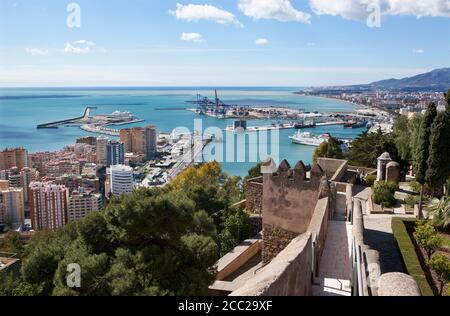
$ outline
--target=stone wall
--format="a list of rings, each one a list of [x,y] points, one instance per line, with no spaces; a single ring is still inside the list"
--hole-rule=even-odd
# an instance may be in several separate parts
[[[293,240],[274,260],[259,271],[253,278],[248,281],[241,287],[232,293],[231,296],[311,296],[312,292],[312,238],[311,233],[305,233]]]
[[[263,239],[262,260],[263,264],[267,264],[280,253],[280,251],[286,248],[299,234],[288,231],[271,225],[263,225]]]
[[[263,181],[263,177],[259,177],[252,179],[248,180],[246,184],[246,210],[253,213],[258,214],[262,213]]]
[[[272,259],[288,245],[288,240],[306,232],[319,199],[329,192],[329,186],[322,170],[318,164],[312,168],[309,179],[306,178],[306,169],[303,163],[299,162],[294,169],[291,169],[287,161],[283,161],[275,174],[271,173],[265,173],[263,181],[263,221],[264,227],[263,250],[264,263],[268,263]]]
[[[319,158],[317,162],[318,164],[325,173],[327,177],[327,179],[335,181],[340,181],[340,180],[343,176],[347,170],[348,162],[345,160],[334,159],[326,158]]]

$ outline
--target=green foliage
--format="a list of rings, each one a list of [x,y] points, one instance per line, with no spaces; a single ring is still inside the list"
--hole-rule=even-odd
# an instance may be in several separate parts
[[[0,294],[11,295],[99,296],[114,295],[171,295],[194,296],[207,294],[208,287],[216,277],[214,265],[218,258],[219,250],[218,241],[221,249],[233,247],[253,234],[248,216],[240,209],[229,208],[230,204],[240,200],[242,193],[239,178],[230,177],[223,173],[217,163],[209,163],[199,167],[191,168],[174,181],[173,185],[163,189],[140,189],[119,198],[113,198],[104,211],[93,213],[79,221],[71,223],[54,233],[46,232],[37,233],[23,252],[23,259],[19,277],[13,278],[3,274],[0,283]],[[67,266],[75,262],[81,266],[81,288],[70,289],[66,286]]]
[[[347,153],[346,157],[351,165],[362,166],[370,168],[377,168],[377,160],[379,156],[385,152],[389,152],[394,160],[401,162],[398,156],[396,147],[393,136],[392,134],[385,134],[380,130],[375,133],[370,133],[366,132],[354,140],[351,147]]]
[[[19,258],[21,256],[25,249],[22,243],[20,236],[20,234],[14,231],[8,231],[10,232],[6,233],[3,239],[0,239],[0,252],[4,252],[16,254]]]
[[[416,149],[413,156],[413,162],[414,168],[416,175],[416,179],[420,184],[424,185],[426,182],[426,175],[428,167],[428,162],[430,147],[430,139],[432,131],[432,126],[437,114],[437,107],[433,102],[428,108],[420,126],[417,138]]]
[[[394,140],[399,156],[404,160],[409,160],[412,158],[411,143],[411,132],[410,127],[414,127],[414,125],[409,125],[409,119],[405,116],[401,115],[396,117],[394,122],[393,129],[393,136]]]
[[[426,208],[432,220],[434,226],[441,230],[445,230],[450,228],[450,197],[444,197],[441,199],[434,199],[430,201]]]
[[[328,142],[324,142],[315,150],[313,158],[313,163],[316,164],[319,158],[324,158],[341,159],[344,157],[342,149],[339,140],[334,138],[330,138]]]
[[[366,176],[365,181],[365,185],[368,187],[372,187],[374,185],[377,178],[377,176],[373,174],[370,174]]]
[[[424,119],[424,115],[417,113],[412,116],[408,123],[408,131],[409,129],[411,156],[411,160],[414,160],[414,156],[417,150],[419,143],[419,136],[422,123]]]
[[[387,207],[393,207],[396,203],[395,193],[399,188],[397,184],[392,182],[388,182],[380,181],[378,183],[377,181],[373,187],[374,194],[373,192],[373,199],[376,204],[382,204]]]
[[[439,292],[440,296],[442,296],[445,285],[449,283],[450,279],[450,261],[447,256],[443,255],[437,255],[430,259],[427,263],[427,264],[431,270],[432,269],[437,274],[438,280],[440,283],[440,287]]]
[[[417,225],[415,231],[415,236],[419,244],[425,251],[427,254],[429,260],[432,256],[443,244],[443,240],[434,227],[430,221],[420,221]]]
[[[427,160],[428,167],[425,179],[427,184],[432,188],[441,187],[445,184],[450,175],[450,165],[447,158],[450,157],[450,108],[449,106],[446,111],[442,112],[437,115],[431,127],[430,145],[428,161]]]
[[[410,208],[414,208],[415,206],[415,205],[419,203],[420,197],[416,195],[409,194],[405,199],[405,204],[409,206]]]
[[[250,221],[249,215],[242,210],[238,209],[234,214],[229,215],[226,219],[224,223],[224,228],[219,236],[220,252],[221,256],[222,256],[229,252],[243,240],[247,239],[256,235],[257,232],[252,228]]]
[[[412,276],[418,284],[421,291],[422,295],[427,296],[433,296],[433,291],[428,283],[427,278],[423,270],[421,265],[413,243],[408,233],[406,225],[409,224],[413,224],[416,220],[411,220],[399,218],[392,218],[392,227],[393,233],[400,251],[404,264],[408,274]]]
[[[263,163],[258,163],[255,167],[251,168],[248,172],[248,174],[246,178],[247,180],[249,179],[256,178],[262,176],[261,170],[262,164]]]

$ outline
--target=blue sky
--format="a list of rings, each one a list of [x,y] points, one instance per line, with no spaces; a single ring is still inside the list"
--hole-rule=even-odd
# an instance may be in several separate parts
[[[69,28],[66,22],[68,16],[67,7],[72,1],[54,0],[0,0],[0,86],[196,86],[308,86],[365,83],[385,78],[409,76],[437,68],[450,66],[450,0],[220,0],[216,1],[126,0],[78,0],[81,27]],[[380,18],[380,27],[370,27],[366,21],[369,16]],[[368,6],[374,1],[381,5],[374,9]]]

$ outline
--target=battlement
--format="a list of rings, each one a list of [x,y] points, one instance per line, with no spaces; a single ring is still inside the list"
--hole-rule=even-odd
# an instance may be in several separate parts
[[[326,197],[331,197],[331,188],[324,172],[320,166],[316,165],[308,172],[306,167],[300,160],[293,169],[286,160],[282,161],[278,168],[272,158],[262,163],[263,183],[263,194],[262,198],[263,220],[263,262],[268,263],[284,249],[293,239],[306,232],[308,228],[312,217],[319,199]]]

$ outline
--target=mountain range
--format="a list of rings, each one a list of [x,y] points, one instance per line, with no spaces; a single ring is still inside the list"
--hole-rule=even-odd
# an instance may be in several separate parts
[[[421,74],[411,77],[400,79],[391,79],[374,82],[370,84],[364,86],[370,87],[378,89],[384,89],[403,90],[416,89],[420,90],[427,89],[439,91],[447,91],[450,87],[450,68],[443,68],[437,69],[427,73]]]

